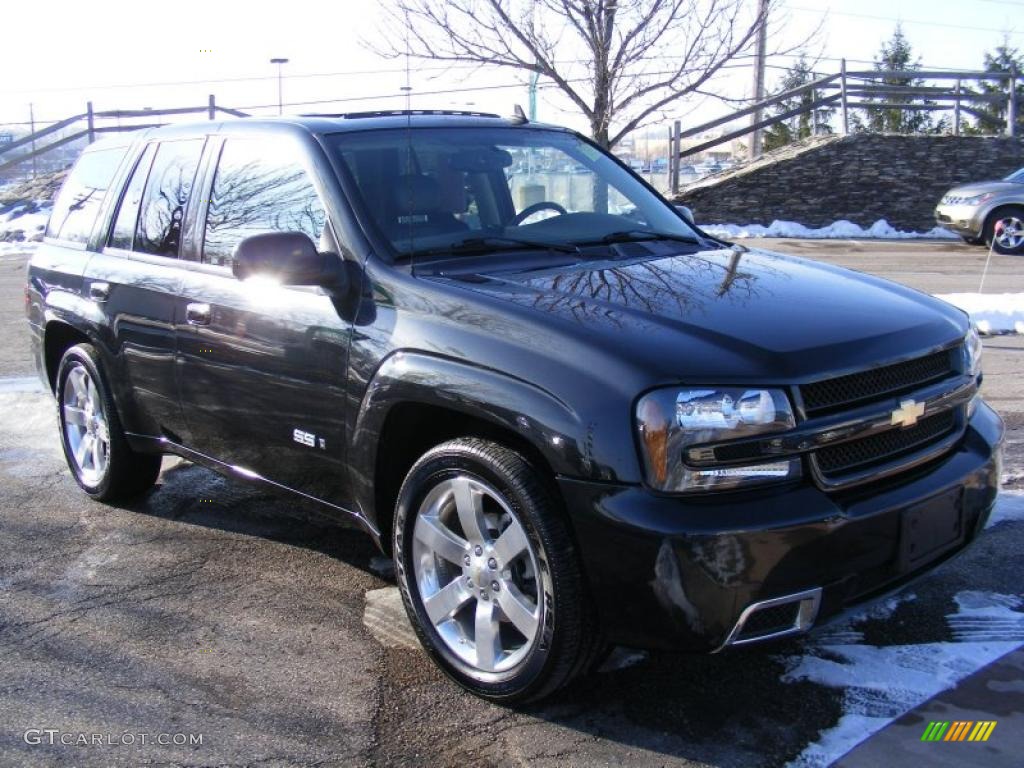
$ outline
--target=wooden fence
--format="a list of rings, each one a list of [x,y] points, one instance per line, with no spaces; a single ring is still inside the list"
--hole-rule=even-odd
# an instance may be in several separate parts
[[[160,109],[94,111],[92,102],[88,102],[84,113],[65,118],[14,141],[0,145],[0,173],[53,151],[63,146],[85,138],[92,144],[98,134],[125,131],[131,131],[163,125],[163,122],[136,123],[121,125],[120,120],[143,118],[147,119],[170,115],[205,114],[212,121],[220,114],[237,117],[247,117],[246,113],[217,105],[214,95],[209,95],[207,106]],[[26,146],[30,147],[29,151],[10,158],[9,152]],[[55,139],[54,134],[78,128]],[[49,140],[46,144],[39,146],[42,140]]]
[[[848,72],[844,60],[839,71],[819,78],[805,85],[783,92],[684,131],[677,120],[671,130],[670,167],[670,185],[673,193],[679,190],[680,160],[804,114],[815,116],[822,108],[834,108],[840,111],[840,129],[843,134],[849,133],[851,109],[894,109],[953,112],[953,134],[960,135],[963,116],[988,117],[976,108],[985,104],[1006,104],[1005,134],[1015,136],[1018,108],[1016,86],[1019,75],[1016,71],[1000,72],[915,70],[910,71],[869,70]],[[683,139],[701,135],[742,118],[751,118],[748,124],[685,148],[680,145]],[[1007,93],[986,93],[966,88],[964,83],[979,83],[983,81],[1001,81],[1007,83]],[[770,108],[808,94],[812,97],[804,104],[767,117],[764,113]],[[893,85],[885,80],[910,79],[948,82],[943,86]]]

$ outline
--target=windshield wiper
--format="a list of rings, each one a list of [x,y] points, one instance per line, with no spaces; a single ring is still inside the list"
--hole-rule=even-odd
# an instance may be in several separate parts
[[[612,232],[594,240],[589,241],[577,242],[578,245],[595,244],[610,244],[659,240],[666,240],[697,245],[701,245],[703,241],[693,236],[640,229],[631,229]]]
[[[439,255],[455,255],[484,253],[495,250],[511,250],[515,249],[552,251],[564,253],[579,253],[578,245],[561,242],[546,242],[502,236],[483,236],[465,239],[449,245],[411,251],[403,254],[408,257]]]

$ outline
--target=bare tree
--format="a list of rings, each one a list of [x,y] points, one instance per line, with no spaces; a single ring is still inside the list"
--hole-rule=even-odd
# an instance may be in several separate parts
[[[748,53],[760,25],[779,0],[770,0],[761,16],[756,5],[745,0],[384,0],[388,16],[382,31],[383,42],[371,47],[387,57],[405,56],[447,62],[496,66],[534,73],[551,80],[589,120],[592,138],[605,148],[612,148],[626,135],[651,121],[673,102],[690,94],[705,95],[704,87],[727,65]]]

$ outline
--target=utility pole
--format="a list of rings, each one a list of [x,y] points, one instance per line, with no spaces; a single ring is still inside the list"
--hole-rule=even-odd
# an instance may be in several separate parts
[[[283,115],[283,105],[282,66],[290,61],[288,58],[273,58],[269,60],[271,64],[276,64],[278,68],[278,95],[279,115]]]
[[[89,145],[95,141],[95,116],[92,102],[88,100],[86,113],[87,123],[87,135]]]
[[[769,5],[769,0],[758,0],[758,28],[756,41],[753,91],[753,102],[761,102],[765,97],[765,79],[767,36],[767,21]],[[749,158],[754,161],[762,154],[763,134],[761,128],[756,128],[752,131],[749,150]],[[756,125],[763,120],[763,109],[758,107],[751,117],[751,126]]]
[[[34,137],[31,143],[32,161],[32,175],[33,181],[37,176],[37,159],[35,154],[36,148],[35,140]],[[31,102],[29,105],[30,117],[30,134],[34,136],[35,132],[34,110],[34,106]]]
[[[841,61],[841,78],[840,82],[841,90],[841,113],[842,133],[845,137],[849,132],[848,104],[847,87],[846,60],[844,57]]]
[[[955,88],[954,121],[954,136],[960,136],[961,120],[961,80],[957,78]]]

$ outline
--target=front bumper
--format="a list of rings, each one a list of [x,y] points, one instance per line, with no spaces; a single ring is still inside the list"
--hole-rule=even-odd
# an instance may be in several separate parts
[[[981,239],[985,217],[983,209],[979,206],[945,205],[938,205],[934,213],[937,225],[960,236]]]
[[[740,617],[753,604],[786,596],[817,594],[812,598],[795,603],[801,630],[872,596],[887,591],[931,569],[967,546],[984,527],[998,491],[1003,425],[994,410],[980,402],[961,442],[949,453],[926,466],[894,478],[847,491],[827,493],[807,482],[775,489],[685,497],[657,495],[644,488],[561,479],[559,484],[573,523],[590,588],[610,642],[636,647],[714,652],[735,638]],[[926,561],[909,559],[905,530],[909,510],[918,510],[923,501],[940,498],[958,499],[960,535]]]

